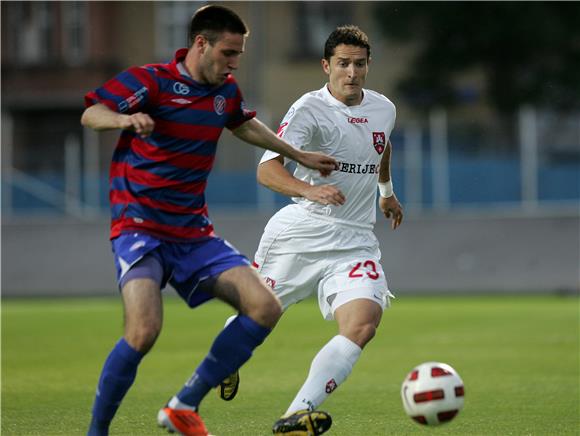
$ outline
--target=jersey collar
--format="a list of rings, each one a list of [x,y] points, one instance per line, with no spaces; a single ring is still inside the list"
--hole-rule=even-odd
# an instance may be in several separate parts
[[[188,50],[187,48],[182,48],[180,49],[179,49],[175,52],[174,57],[172,61],[168,66],[169,69],[172,74],[179,77],[183,77],[177,66],[179,63],[184,62],[185,58],[187,54]]]
[[[324,100],[330,104],[337,107],[350,110],[356,108],[363,106],[365,102],[365,96],[366,94],[364,88],[362,91],[363,95],[361,101],[358,105],[350,106],[343,103],[338,100],[330,93],[329,89],[329,85],[327,82],[321,90]]]
[[[188,48],[181,48],[176,51],[173,59],[171,63],[167,64],[168,69],[173,76],[177,77],[181,80],[189,83],[201,89],[210,90],[218,89],[228,84],[235,83],[235,79],[233,75],[234,74],[230,74],[224,83],[216,86],[204,84],[202,84],[193,79],[189,74],[182,74],[182,72],[178,66],[180,63],[184,63],[186,56],[188,52]]]

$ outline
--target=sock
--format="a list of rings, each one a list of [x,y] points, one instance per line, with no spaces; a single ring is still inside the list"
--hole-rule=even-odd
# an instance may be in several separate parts
[[[337,335],[328,342],[318,353],[313,360],[311,366],[308,377],[285,414],[288,415],[297,411],[307,409],[311,411],[317,409],[328,396],[331,393],[346,379],[351,372],[354,365],[359,358],[362,350],[359,346],[344,336]]]
[[[177,395],[177,400],[193,409],[197,409],[202,399],[210,390],[218,385],[228,376],[238,370],[251,356],[254,349],[263,342],[271,330],[260,325],[250,318],[244,315],[239,315],[228,324],[216,338],[208,354],[192,376]]]
[[[103,436],[108,434],[108,428],[123,398],[135,379],[137,368],[144,354],[134,350],[122,337],[117,343],[105,361],[100,377],[92,413],[92,419],[88,433],[89,436]]]
[[[238,313],[227,318],[226,322],[225,323],[224,328],[226,327],[233,322],[238,315]]]

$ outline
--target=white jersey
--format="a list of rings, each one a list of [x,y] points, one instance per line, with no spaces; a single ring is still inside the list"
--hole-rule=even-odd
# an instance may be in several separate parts
[[[310,213],[325,216],[340,222],[372,228],[376,219],[376,194],[380,161],[395,122],[396,112],[394,104],[383,95],[371,90],[364,89],[361,104],[354,106],[347,106],[333,97],[325,86],[319,90],[307,93],[294,103],[285,116],[278,131],[279,135],[295,147],[303,150],[322,152],[335,158],[339,163],[339,169],[327,177],[322,177],[318,171],[309,169],[298,164],[293,176],[312,185],[332,184],[339,188],[346,197],[346,203],[340,206],[324,205],[299,197],[292,197],[293,201]],[[260,162],[272,159],[280,155],[267,150]]]

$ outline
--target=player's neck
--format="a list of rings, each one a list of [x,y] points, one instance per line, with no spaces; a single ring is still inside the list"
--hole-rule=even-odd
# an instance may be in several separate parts
[[[363,99],[363,90],[357,95],[349,96],[345,95],[341,95],[337,92],[333,90],[331,84],[327,83],[327,88],[330,94],[337,100],[347,106],[353,106],[360,105]]]
[[[202,84],[205,84],[206,80],[202,73],[199,67],[200,63],[194,52],[190,49],[182,63],[189,76],[195,81]]]

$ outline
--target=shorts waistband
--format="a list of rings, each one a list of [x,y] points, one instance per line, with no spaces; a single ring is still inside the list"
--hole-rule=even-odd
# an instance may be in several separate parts
[[[343,226],[351,228],[354,227],[359,229],[371,231],[374,229],[374,225],[344,220],[339,218],[328,216],[312,212],[301,208],[304,212],[304,213],[310,217],[324,221],[330,222],[334,224]]]

